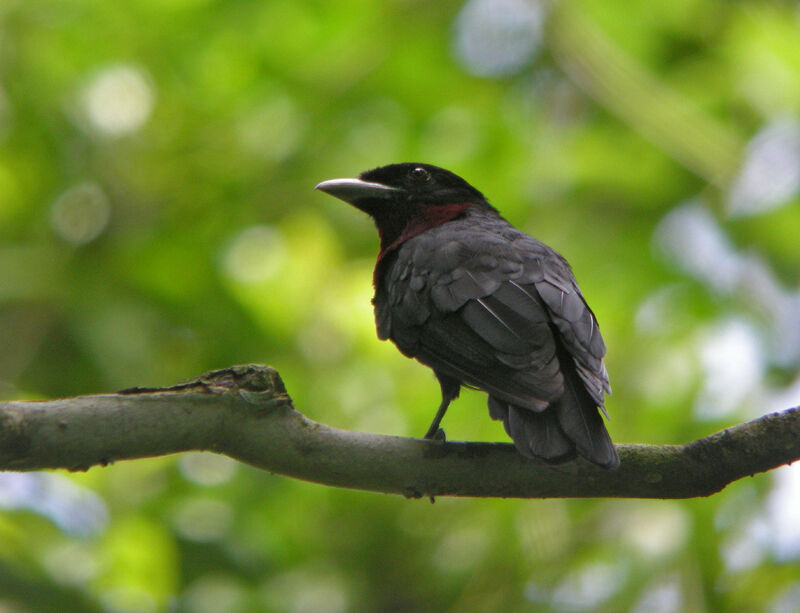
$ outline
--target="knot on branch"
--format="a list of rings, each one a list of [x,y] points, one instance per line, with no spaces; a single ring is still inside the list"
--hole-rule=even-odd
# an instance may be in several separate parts
[[[256,364],[246,364],[233,366],[208,372],[171,386],[162,388],[146,387],[134,387],[121,390],[117,394],[126,395],[172,392],[228,393],[232,391],[244,391],[256,393],[269,393],[275,397],[289,398],[286,388],[278,372],[272,367]]]
[[[287,390],[278,372],[271,367],[257,364],[234,365],[227,368],[210,371],[179,385],[198,385],[208,388],[223,388],[227,391],[245,391],[258,393],[269,392],[275,397],[282,396],[288,398]]]

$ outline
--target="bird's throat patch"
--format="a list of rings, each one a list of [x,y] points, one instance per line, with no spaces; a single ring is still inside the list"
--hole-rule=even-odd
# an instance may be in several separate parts
[[[429,206],[421,210],[419,214],[411,218],[399,236],[388,245],[383,247],[378,257],[378,263],[389,253],[398,248],[401,244],[425,231],[442,225],[458,217],[471,206],[469,203],[459,203],[457,204],[449,204]]]
[[[373,280],[373,284],[376,288],[385,264],[385,259],[401,245],[410,239],[428,230],[442,225],[462,215],[472,204],[466,203],[449,204],[428,206],[410,220],[397,238],[381,249],[377,259]]]

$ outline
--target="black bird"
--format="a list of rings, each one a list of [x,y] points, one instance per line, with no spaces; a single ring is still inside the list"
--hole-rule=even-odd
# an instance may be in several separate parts
[[[616,468],[620,461],[597,408],[604,412],[604,395],[611,392],[603,359],[606,349],[593,313],[584,300],[567,261],[554,250],[510,225],[477,189],[450,171],[428,164],[404,163],[385,166],[362,173],[359,178],[334,179],[317,184],[316,188],[349,203],[373,217],[380,236],[380,251],[374,273],[375,295],[373,301],[379,339],[391,339],[402,353],[432,368],[441,386],[442,402],[425,438],[435,437],[448,406],[463,385],[487,391],[490,417],[501,421],[521,454],[555,463],[574,458],[576,453],[601,467]]]

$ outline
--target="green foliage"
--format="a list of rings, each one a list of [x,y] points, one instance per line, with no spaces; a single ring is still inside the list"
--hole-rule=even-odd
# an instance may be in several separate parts
[[[780,341],[797,334],[798,236],[797,115],[800,98],[800,29],[792,2],[584,2],[563,10],[530,2],[544,21],[533,51],[505,73],[478,77],[453,40],[468,27],[489,53],[510,54],[508,45],[465,25],[461,2],[384,2],[6,0],[0,7],[0,393],[6,399],[53,397],[168,384],[234,363],[265,362],[279,369],[299,410],[313,419],[338,427],[417,437],[426,431],[440,393],[431,373],[375,339],[370,286],[377,239],[366,216],[311,189],[318,182],[391,162],[418,160],[446,166],[478,186],[509,219],[567,255],[605,333],[614,396],[609,399],[610,433],[617,442],[680,443],[797,400],[799,353]],[[739,611],[799,609],[798,536],[777,533],[791,518],[791,472],[736,484],[708,501],[614,501],[410,500],[332,489],[276,477],[208,453],[116,464],[26,484],[27,495],[11,494],[12,481],[0,483],[0,610],[215,611]],[[466,391],[443,422],[450,440],[507,440],[500,424],[488,420],[484,394]],[[670,235],[665,218],[700,207],[726,247],[715,253],[686,229]],[[752,173],[749,196],[737,200],[763,128],[772,124],[789,142]],[[58,520],[66,509],[84,523]]]

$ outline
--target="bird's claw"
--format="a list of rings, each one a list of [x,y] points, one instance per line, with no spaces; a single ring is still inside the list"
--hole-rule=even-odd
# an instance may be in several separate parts
[[[429,439],[435,441],[446,442],[446,434],[444,428],[439,428],[430,436],[425,437]]]

